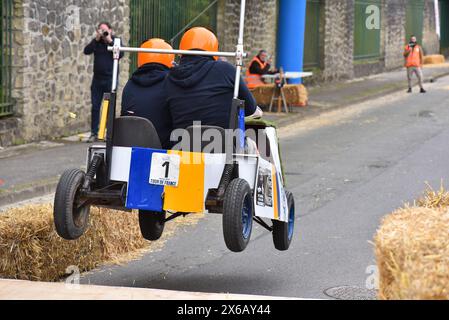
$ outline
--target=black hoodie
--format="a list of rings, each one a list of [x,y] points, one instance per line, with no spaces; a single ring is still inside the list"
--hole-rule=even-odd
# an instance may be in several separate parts
[[[168,149],[170,145],[171,119],[167,103],[167,96],[163,87],[163,83],[169,71],[167,67],[160,64],[150,63],[142,66],[136,70],[124,88],[122,96],[122,116],[130,115],[142,117],[151,121],[157,130],[163,148]]]
[[[200,121],[204,125],[213,125],[225,128],[229,127],[230,112],[234,89],[234,85],[236,70],[234,66],[226,62],[213,60],[213,58],[200,56],[182,56],[179,66],[172,68],[166,81],[166,89],[168,96],[168,103],[173,124],[174,129],[190,127],[194,121]],[[256,110],[256,103],[254,98],[242,80],[240,84],[239,98],[245,101],[245,112],[247,116],[253,114]]]

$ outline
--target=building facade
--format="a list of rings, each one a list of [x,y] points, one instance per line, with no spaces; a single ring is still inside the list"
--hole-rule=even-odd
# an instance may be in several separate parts
[[[240,0],[21,0],[1,0],[1,11],[0,64],[1,68],[0,115],[0,146],[6,146],[43,139],[50,139],[88,131],[90,115],[90,87],[93,65],[92,57],[83,55],[83,48],[94,36],[96,25],[99,21],[110,21],[117,35],[135,47],[148,37],[163,37],[176,46],[185,28],[197,25],[204,25],[216,31],[222,50],[234,50],[237,40]],[[438,53],[440,49],[440,39],[437,34],[435,0],[307,0],[306,31],[304,36],[304,66],[315,74],[308,84],[344,80],[399,68],[403,65],[402,50],[410,33],[417,34],[427,54]],[[245,43],[250,59],[261,49],[267,49],[276,61],[277,50],[280,1],[304,1],[300,0],[247,0]],[[126,54],[121,63],[121,89],[135,66],[135,58]],[[447,0],[440,0],[441,41],[447,38]],[[367,29],[368,18],[371,29]],[[375,16],[377,7],[380,15]]]

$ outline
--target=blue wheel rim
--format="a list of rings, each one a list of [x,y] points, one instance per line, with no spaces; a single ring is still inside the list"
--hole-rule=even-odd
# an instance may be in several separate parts
[[[244,239],[248,239],[251,233],[252,227],[252,203],[251,198],[248,193],[245,197],[242,210],[242,231],[243,237]]]
[[[288,239],[291,240],[293,236],[294,229],[295,217],[295,211],[293,206],[292,206],[289,211],[288,229]]]

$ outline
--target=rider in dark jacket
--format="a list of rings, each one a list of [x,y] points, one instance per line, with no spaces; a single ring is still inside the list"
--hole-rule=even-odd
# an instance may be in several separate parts
[[[185,56],[181,57],[179,65],[170,70],[166,83],[166,90],[168,94],[168,104],[172,119],[174,129],[183,129],[192,125],[194,121],[201,121],[201,125],[212,125],[229,129],[230,113],[234,89],[236,68],[227,62],[217,61],[214,57],[200,56]],[[184,34],[180,46],[180,50],[200,50],[218,52],[218,41],[215,35],[205,28],[192,28]],[[255,100],[243,81],[240,82],[239,98],[245,101],[245,116],[255,114],[257,107]]]
[[[122,116],[136,116],[145,118],[151,121],[158,133],[163,148],[167,150],[170,146],[170,135],[172,127],[171,118],[167,103],[167,95],[164,86],[164,81],[174,61],[174,55],[168,54],[138,53],[138,68],[134,73],[124,88],[122,98]],[[150,39],[140,47],[145,48],[168,49],[172,51],[172,47],[163,40],[159,39]]]

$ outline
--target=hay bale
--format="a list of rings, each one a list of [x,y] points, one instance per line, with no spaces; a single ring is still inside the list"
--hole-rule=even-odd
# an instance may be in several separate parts
[[[257,87],[251,90],[253,95],[256,100],[257,104],[260,106],[268,106],[270,105],[272,96],[275,89],[275,85],[273,84],[268,84]]]
[[[304,85],[300,84],[300,85],[284,85],[284,91],[288,106],[295,106],[302,107],[308,105],[308,94],[307,90]],[[252,90],[254,96],[258,105],[263,106],[270,106],[272,96],[275,89],[275,84],[266,84],[258,87]]]
[[[85,235],[75,241],[67,241],[59,237],[55,231],[52,214],[53,210],[52,205],[48,204],[42,205],[32,205],[12,209],[0,215],[0,277],[5,278],[39,281],[57,281],[65,275],[66,268],[73,265],[78,267],[81,272],[93,269],[99,265],[107,262],[120,263],[140,256],[144,250],[150,248],[150,243],[141,237],[137,214],[105,209],[91,208],[90,225]],[[161,242],[151,243],[152,247],[159,246]]]
[[[449,299],[449,211],[447,206],[449,202],[449,194],[441,189],[438,191],[428,190],[423,198],[418,201],[414,207],[405,207],[384,218],[375,238],[375,250],[379,274],[379,299]]]
[[[429,56],[424,56],[424,64],[441,64],[445,63],[445,57],[442,55],[427,55]]]
[[[298,85],[285,85],[284,90],[285,94],[288,105],[292,106],[303,107],[307,105],[308,103],[308,94],[307,90],[304,85],[300,84]]]

